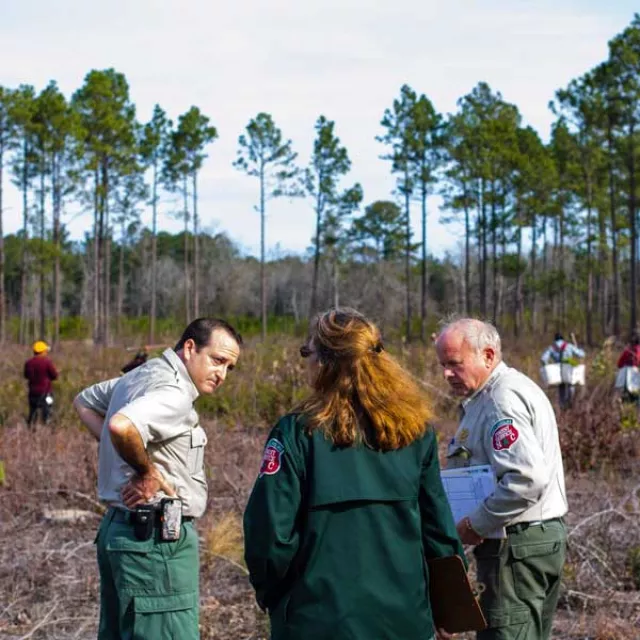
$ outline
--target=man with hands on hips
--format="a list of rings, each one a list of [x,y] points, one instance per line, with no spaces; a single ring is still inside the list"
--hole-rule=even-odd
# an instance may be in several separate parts
[[[204,448],[207,438],[192,404],[201,393],[213,393],[223,382],[238,360],[242,338],[226,321],[213,318],[199,318],[188,326],[174,349],[170,349],[124,376],[96,384],[79,393],[73,403],[80,418],[99,442],[98,496],[109,507],[101,522],[96,539],[100,581],[100,609],[99,640],[121,640],[132,637],[147,640],[166,637],[190,640],[199,638],[198,539],[193,520],[204,513],[207,499],[207,486],[204,468]]]
[[[567,511],[564,474],[555,415],[546,394],[531,380],[502,361],[500,336],[494,326],[466,317],[445,326],[436,340],[436,349],[444,376],[454,393],[462,398],[460,425],[448,446],[447,468],[490,464],[496,473],[496,490],[477,510],[457,523],[457,530],[462,543],[475,546],[478,582],[485,586],[479,600],[489,626],[477,634],[478,640],[548,640],[551,636],[552,619],[557,603],[566,547],[566,530],[562,519]],[[492,537],[502,532],[504,537]],[[441,639],[448,635],[439,633]]]

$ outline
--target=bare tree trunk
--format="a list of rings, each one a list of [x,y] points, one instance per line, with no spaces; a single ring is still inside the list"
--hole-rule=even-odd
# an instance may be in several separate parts
[[[23,231],[21,261],[21,280],[20,303],[20,318],[19,341],[22,345],[26,342],[27,322],[26,308],[27,304],[27,289],[28,285],[27,274],[27,253],[28,231],[28,144],[25,136],[23,147],[22,187],[23,203]]]
[[[514,333],[516,337],[520,336],[523,326],[524,306],[522,284],[522,273],[521,269],[522,259],[522,227],[520,223],[518,223],[517,234],[517,261],[518,265],[516,278],[515,293],[515,308],[514,329]]]
[[[592,181],[590,175],[586,175],[587,199],[587,295],[586,318],[586,339],[589,346],[593,346],[593,267],[592,244]]]
[[[61,231],[60,227],[61,203],[60,166],[61,158],[54,156],[52,160],[52,197],[53,219],[53,230],[52,237],[54,248],[54,272],[53,287],[54,309],[53,344],[57,345],[60,340],[61,291],[61,272],[60,257],[61,251]]]
[[[484,179],[481,179],[481,210],[479,235],[480,241],[480,306],[482,318],[486,320],[487,312],[487,264],[488,260],[487,249],[487,229],[485,188]]]
[[[339,295],[339,268],[337,256],[334,255],[334,258],[332,266],[333,296],[333,305],[335,308],[339,307],[340,300]]]
[[[103,344],[107,346],[111,343],[110,329],[111,311],[111,266],[112,250],[109,203],[108,194],[109,194],[108,173],[105,176],[105,187],[104,204],[105,214],[104,237],[104,296],[103,319]]]
[[[102,210],[100,181],[99,174],[99,168],[97,165],[95,169],[94,216],[93,277],[94,282],[93,291],[93,339],[95,344],[101,344],[100,325],[100,316],[101,284],[100,271],[101,255],[102,233]]]
[[[149,344],[155,344],[155,333],[157,309],[156,307],[157,301],[157,160],[154,160],[153,170],[152,203],[152,228],[151,251],[151,290],[150,313],[149,336]]]
[[[629,200],[628,204],[629,210],[629,221],[631,232],[630,245],[631,243],[630,288],[630,333],[637,329],[637,242],[638,238],[637,233],[636,200],[635,167],[635,146],[634,142],[635,128],[635,120],[632,118],[630,125],[629,136]]]
[[[597,286],[597,296],[600,319],[601,335],[605,335],[607,331],[607,293],[608,289],[606,272],[605,268],[607,261],[607,237],[605,213],[604,208],[598,207],[598,231],[599,235],[598,242]]]
[[[545,280],[548,273],[548,254],[547,231],[547,216],[543,214],[542,221],[543,258],[542,271],[543,281]],[[543,304],[543,330],[545,334],[548,332],[548,325],[549,315],[548,311],[549,301],[549,284],[547,284],[546,291],[547,295],[545,297]]]
[[[560,263],[559,240],[560,216],[558,215],[554,217],[553,228],[553,248],[552,257],[554,269],[558,269]],[[554,289],[552,293],[552,316],[554,327],[558,326],[559,318],[559,305],[557,291]]]
[[[560,322],[560,326],[564,326],[566,319],[567,297],[566,292],[567,286],[565,273],[564,246],[565,233],[564,222],[564,210],[561,206],[559,214],[559,236],[560,240],[559,253],[559,265],[561,276],[562,287],[561,288],[561,301]]]
[[[184,284],[185,306],[185,318],[187,326],[191,320],[190,306],[191,304],[190,291],[189,262],[189,241],[188,243],[189,227],[188,196],[187,187],[187,178],[185,174],[183,183],[184,213]]]
[[[611,241],[612,251],[611,255],[613,286],[612,310],[613,326],[613,332],[615,336],[619,337],[621,332],[620,307],[620,276],[618,266],[618,238],[616,206],[614,160],[613,137],[613,125],[610,112],[608,115],[607,134],[608,160],[609,193],[611,229]]]
[[[104,337],[104,345],[111,345],[111,256],[112,246],[108,204],[104,203],[107,208],[105,215],[106,222],[105,226],[104,247],[104,301],[103,324],[102,334]]]
[[[422,215],[422,253],[421,276],[421,307],[420,338],[425,345],[427,340],[426,330],[427,308],[427,217],[427,187],[426,182],[423,182],[421,195]]]
[[[465,311],[467,316],[471,316],[471,295],[470,272],[471,251],[470,244],[471,242],[470,213],[467,201],[466,192],[465,194],[465,203],[464,207],[465,217],[465,271],[464,275],[465,289]]]
[[[3,203],[3,179],[4,157],[4,146],[0,138],[0,345],[4,344],[6,340],[6,324],[7,318],[6,299],[5,276],[5,254],[4,237],[3,220],[4,216]]]
[[[535,214],[533,212],[531,224],[532,230],[532,241],[530,262],[531,264],[531,290],[530,294],[531,306],[531,331],[535,334],[537,327],[537,299],[536,295],[537,277],[537,265],[536,261],[537,257],[537,222]]]
[[[125,262],[124,258],[126,234],[125,219],[123,215],[121,226],[121,241],[119,253],[118,276],[117,304],[116,321],[116,333],[118,338],[121,338],[122,320],[124,305],[124,266]]]
[[[40,234],[41,252],[39,268],[39,287],[40,291],[39,318],[39,334],[43,340],[46,339],[46,301],[45,266],[45,204],[46,200],[45,183],[45,173],[44,162],[42,162],[40,168],[40,223],[39,227]],[[41,151],[44,157],[44,150]]]
[[[498,226],[497,219],[496,202],[497,196],[494,182],[492,180],[491,187],[491,232],[492,254],[492,323],[497,326],[498,300],[498,281],[497,232]]]
[[[266,259],[265,252],[266,218],[265,186],[264,163],[261,163],[260,170],[260,215],[261,231],[260,235],[261,241],[260,268],[260,285],[261,307],[261,330],[262,342],[266,341],[267,333],[267,294],[266,271],[265,263]]]
[[[504,319],[504,309],[505,305],[504,301],[505,295],[505,279],[504,269],[501,265],[498,271],[498,293],[497,316],[497,322],[496,326],[501,327]],[[507,231],[505,227],[506,220],[507,218],[504,211],[504,204],[503,209],[501,239],[501,256],[504,258],[507,254]]]
[[[193,192],[192,196],[193,208],[193,219],[194,237],[193,241],[194,251],[193,269],[194,273],[193,287],[194,299],[194,318],[198,318],[200,315],[199,303],[200,287],[200,267],[199,244],[199,222],[197,208],[197,173],[195,169],[192,174],[192,180]]]
[[[405,190],[405,237],[406,235],[405,259],[406,298],[405,302],[406,306],[406,339],[409,343],[412,338],[412,326],[411,283],[411,233],[410,210],[410,194],[407,187]],[[405,185],[408,185],[408,176],[405,169]]]
[[[310,307],[310,317],[317,311],[318,299],[318,282],[320,262],[320,243],[321,233],[322,215],[324,203],[319,188],[316,200],[316,228],[314,242],[314,258]],[[321,182],[321,176],[319,176],[318,182],[319,186]]]

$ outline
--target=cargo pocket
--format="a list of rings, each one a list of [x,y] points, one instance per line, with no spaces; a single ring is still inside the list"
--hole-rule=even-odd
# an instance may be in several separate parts
[[[485,631],[478,632],[476,640],[528,640],[531,623],[530,611],[525,607],[518,608],[500,609],[489,609],[484,611],[488,626]]]
[[[206,433],[202,427],[198,426],[191,430],[191,441],[188,456],[188,471],[191,476],[195,476],[202,473],[204,464],[204,448],[207,443],[207,438]]]
[[[152,638],[156,640],[197,640],[199,636],[199,614],[198,592],[179,594],[147,596],[134,596],[133,601],[134,622],[133,629],[133,638]]]
[[[149,589],[149,585],[153,585],[157,576],[158,561],[154,548],[154,538],[142,541],[136,539],[132,528],[127,525],[122,530],[107,541],[106,549],[116,584],[126,587],[129,591],[137,589]],[[162,568],[164,563],[160,560]]]
[[[548,585],[549,580],[559,576],[564,557],[561,553],[563,541],[558,540],[533,543],[511,545],[513,580],[516,594],[520,599],[529,601],[533,599],[544,598]]]

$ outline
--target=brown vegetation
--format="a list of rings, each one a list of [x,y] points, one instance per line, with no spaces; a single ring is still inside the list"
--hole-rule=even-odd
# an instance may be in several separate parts
[[[4,462],[5,479],[0,481],[0,639],[13,640],[20,638],[95,638],[97,624],[98,578],[93,541],[102,509],[95,497],[97,445],[72,414],[69,405],[75,391],[95,380],[115,375],[127,355],[117,350],[96,351],[81,345],[66,345],[54,356],[63,373],[56,395],[56,422],[30,433],[24,423],[25,395],[19,369],[26,354],[16,347],[0,364],[3,383],[0,393],[0,460]],[[570,546],[563,591],[553,637],[559,640],[632,640],[640,636],[640,470],[637,465],[640,435],[634,411],[617,403],[605,381],[612,369],[609,355],[590,365],[590,386],[576,408],[559,417],[568,477]],[[201,539],[201,618],[203,639],[267,639],[268,622],[255,605],[242,559],[241,514],[258,467],[267,426],[303,392],[301,368],[294,354],[298,343],[281,337],[269,346],[252,345],[220,396],[203,401],[200,410],[209,438],[206,463],[209,470],[210,494],[207,515],[197,524]],[[433,390],[443,443],[454,427],[455,405],[446,396],[432,354],[406,347],[394,350]],[[95,514],[75,522],[56,522],[45,516],[52,510],[73,508]],[[535,377],[536,360],[508,351],[513,362]]]

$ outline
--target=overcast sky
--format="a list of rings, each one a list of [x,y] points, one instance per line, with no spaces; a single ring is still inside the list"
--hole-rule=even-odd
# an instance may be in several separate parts
[[[441,113],[455,112],[457,100],[482,80],[520,108],[524,123],[534,126],[546,141],[552,118],[547,105],[556,90],[607,57],[607,42],[631,22],[638,0],[314,0],[183,0],[112,0],[103,3],[86,0],[2,0],[0,6],[0,84],[11,88],[26,82],[40,90],[53,78],[68,97],[78,88],[89,70],[113,67],[126,75],[139,120],[148,121],[157,102],[174,118],[196,104],[218,129],[219,139],[210,146],[200,180],[200,212],[204,229],[227,232],[246,252],[258,252],[260,223],[254,208],[258,194],[258,182],[233,169],[238,137],[251,118],[261,111],[269,112],[306,165],[313,143],[315,119],[321,114],[336,122],[336,132],[348,150],[354,167],[344,184],[362,183],[366,203],[390,198],[395,183],[375,136],[381,134],[380,119],[404,83],[427,95]],[[309,246],[315,224],[311,202],[278,200],[268,204],[267,245],[270,250],[302,252]],[[458,244],[461,229],[440,224],[439,198],[431,198],[427,241],[430,250],[439,255]],[[5,233],[12,233],[20,226],[21,208],[18,192],[5,181]],[[74,237],[80,237],[91,225],[91,214],[65,216]],[[165,213],[160,223],[163,230],[178,231],[182,225]],[[414,224],[417,231],[420,213],[415,205]],[[151,219],[147,210],[142,221]]]

